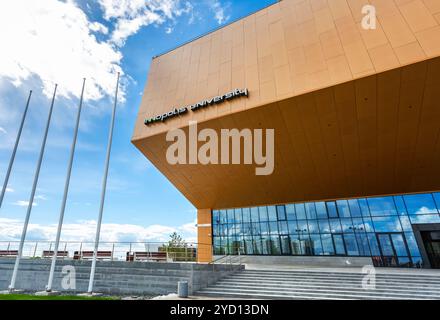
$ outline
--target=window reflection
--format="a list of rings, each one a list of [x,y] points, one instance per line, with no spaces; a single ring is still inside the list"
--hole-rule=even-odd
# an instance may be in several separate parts
[[[376,265],[422,266],[421,254],[414,236],[412,224],[440,223],[438,207],[440,203],[440,193],[427,194],[399,195],[385,197],[363,198],[322,202],[314,202],[243,208],[212,210],[213,254],[233,254],[262,255],[312,255],[371,256]]]
[[[376,216],[395,215],[397,214],[395,205],[393,199],[393,197],[382,197],[378,198],[371,198],[367,199],[368,205],[370,210],[371,216]]]
[[[404,200],[407,208],[410,215],[414,215],[429,214],[438,213],[437,209],[435,205],[433,196],[430,194],[419,194],[415,195],[405,195]]]
[[[347,200],[339,200],[335,203],[337,203],[337,206],[340,218],[341,217],[345,217],[347,218],[351,216]]]

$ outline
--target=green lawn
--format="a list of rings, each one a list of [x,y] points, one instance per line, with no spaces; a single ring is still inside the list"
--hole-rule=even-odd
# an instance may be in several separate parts
[[[38,296],[26,294],[0,294],[0,300],[117,300],[120,298],[114,297],[87,297],[70,295],[50,296]]]

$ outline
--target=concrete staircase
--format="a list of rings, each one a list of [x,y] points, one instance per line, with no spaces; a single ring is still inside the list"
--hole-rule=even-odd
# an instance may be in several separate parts
[[[397,269],[382,273],[376,273],[376,289],[363,289],[362,280],[365,275],[360,272],[338,272],[321,270],[317,271],[301,270],[245,270],[227,277],[200,291],[196,294],[205,296],[231,298],[268,299],[396,299],[440,299],[440,274],[428,273],[418,270],[401,272]]]

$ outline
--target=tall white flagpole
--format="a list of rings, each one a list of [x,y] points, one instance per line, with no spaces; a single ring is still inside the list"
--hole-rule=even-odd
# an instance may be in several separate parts
[[[79,105],[78,109],[76,123],[74,131],[73,141],[71,147],[70,156],[66,178],[63,198],[60,212],[56,238],[51,265],[49,276],[48,283],[46,287],[46,291],[49,292],[52,290],[53,280],[56,262],[59,246],[60,239],[64,217],[71,176],[72,169],[79,127],[82,108],[85,85],[86,80],[84,77]]]
[[[2,206],[3,200],[6,192],[11,172],[14,163],[17,150],[21,136],[28,110],[32,94],[32,90],[30,90],[25,109],[23,114],[15,143],[9,164],[5,178],[2,190],[0,196],[0,209]]]
[[[104,206],[109,165],[112,143],[113,133],[117,103],[118,95],[119,83],[120,73],[118,73],[117,78],[115,97],[114,105],[112,114],[108,140],[107,150],[102,188],[101,200],[97,225],[95,242],[94,251],[89,282],[88,289],[88,293],[92,294],[93,290],[93,285],[95,273],[97,256],[98,249],[100,236],[101,226]]]
[[[29,202],[26,216],[21,237],[19,248],[14,267],[11,282],[9,286],[9,290],[12,291],[15,289],[16,278],[21,257],[22,257],[24,243],[26,236],[28,226],[31,212],[32,210],[36,189],[38,182],[40,171],[45,149],[47,138],[51,120],[55,99],[57,88],[57,83],[55,87],[49,113],[45,131],[36,170],[32,189]]]

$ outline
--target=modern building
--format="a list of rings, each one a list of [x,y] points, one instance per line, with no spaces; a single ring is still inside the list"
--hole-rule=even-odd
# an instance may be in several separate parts
[[[273,260],[279,256],[313,258],[331,263],[342,257],[362,257],[378,266],[440,267],[440,111],[440,0],[282,0],[262,10],[174,49],[153,59],[132,139],[135,145],[175,186],[198,210],[198,261],[209,262],[214,255],[237,254]],[[168,130],[180,128],[187,132],[191,120],[197,121],[199,129],[271,128],[275,130],[275,162],[273,174],[257,176],[254,165],[188,164],[173,165],[167,162],[166,152],[171,143],[165,140]],[[249,95],[231,99],[194,111],[182,108],[236,90],[246,88]],[[378,16],[375,30],[362,27],[364,5],[373,5]]]

